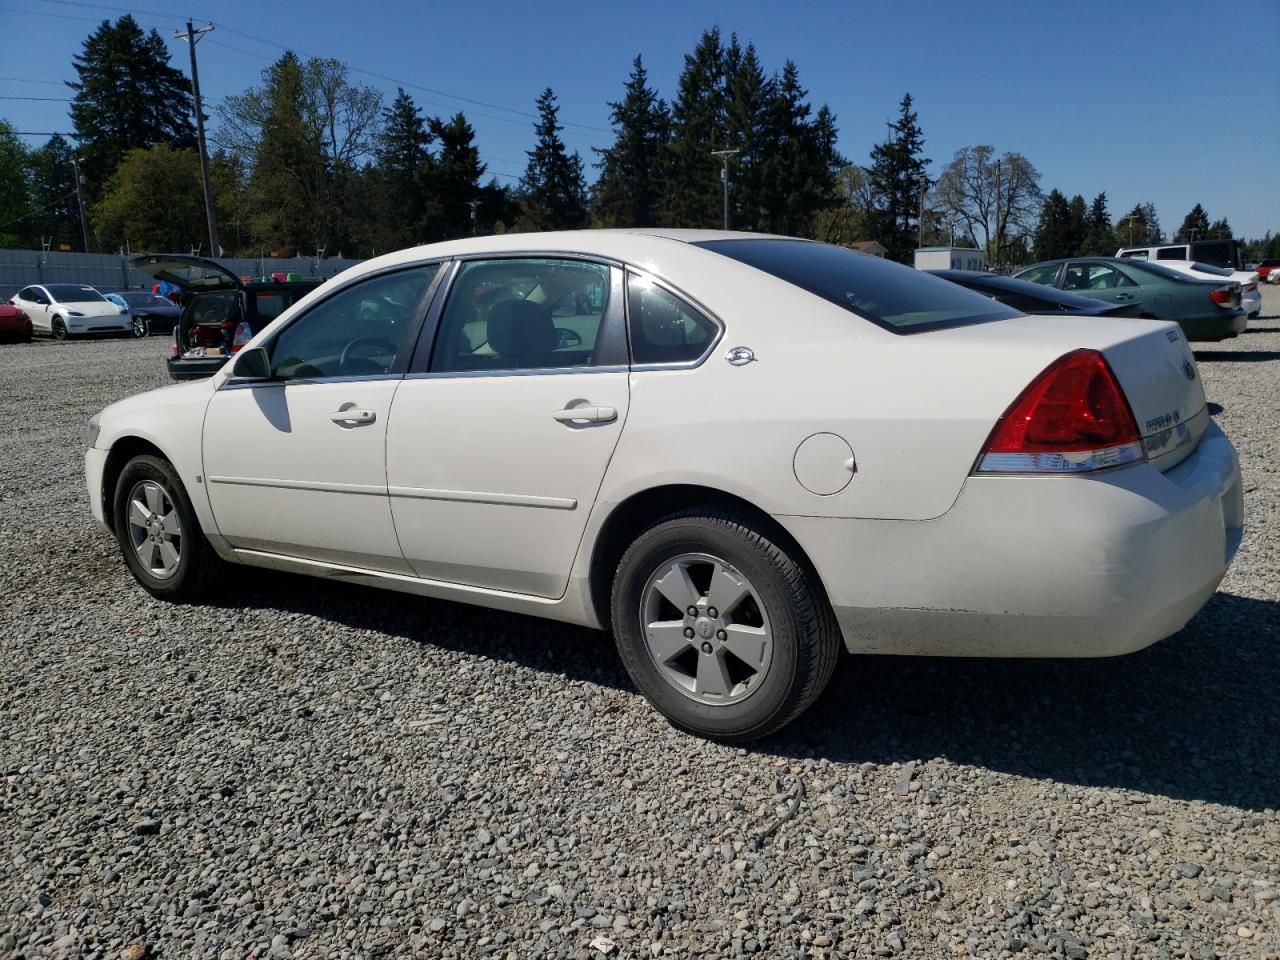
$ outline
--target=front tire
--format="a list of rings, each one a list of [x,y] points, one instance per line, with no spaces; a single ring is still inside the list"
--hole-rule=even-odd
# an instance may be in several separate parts
[[[148,337],[150,332],[148,323],[145,317],[135,316],[132,319],[131,333],[134,338],[144,338]]]
[[[615,576],[611,610],[617,649],[629,674],[644,695],[672,724],[701,736],[738,743],[766,736],[791,722],[817,699],[831,678],[842,641],[834,616],[817,578],[778,536],[732,510],[701,509],[674,515],[647,529],[624,554]]]
[[[157,456],[141,455],[126,464],[117,482],[113,500],[114,529],[126,564],[140,585],[155,598],[175,602],[187,602],[198,598],[223,564],[203,536],[186,491],[172,465]]]
[[[64,320],[59,317],[55,317],[52,322],[51,329],[52,336],[55,340],[64,341],[68,338],[68,332]]]

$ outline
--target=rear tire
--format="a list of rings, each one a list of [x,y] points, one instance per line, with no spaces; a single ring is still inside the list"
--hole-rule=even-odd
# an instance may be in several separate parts
[[[157,456],[141,455],[126,464],[118,479],[112,502],[115,533],[127,566],[140,585],[155,598],[174,602],[189,602],[200,597],[224,566],[203,535],[185,489],[172,465]]]
[[[764,737],[793,721],[819,697],[832,676],[842,641],[833,613],[816,575],[771,533],[736,511],[707,507],[675,514],[651,526],[625,551],[614,580],[611,609],[615,639],[624,666],[645,697],[674,725],[698,735],[732,743]]]
[[[51,329],[52,336],[55,340],[64,341],[68,338],[68,332],[64,321],[59,317],[55,317],[52,322]]]
[[[149,336],[150,332],[148,323],[146,319],[142,317],[134,316],[132,319],[131,333],[134,338],[145,338]]]

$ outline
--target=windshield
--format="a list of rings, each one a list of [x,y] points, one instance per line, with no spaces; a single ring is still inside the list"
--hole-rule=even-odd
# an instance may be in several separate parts
[[[903,265],[841,247],[808,241],[784,239],[735,239],[698,242],[694,244],[763,271],[899,334],[1012,318],[1022,314],[977,293]]]
[[[72,284],[51,284],[44,287],[55,302],[71,304],[79,303],[105,302],[105,298],[92,287]]]
[[[115,295],[125,300],[131,306],[139,307],[152,306],[173,306],[172,302],[156,294],[148,292],[123,292]]]

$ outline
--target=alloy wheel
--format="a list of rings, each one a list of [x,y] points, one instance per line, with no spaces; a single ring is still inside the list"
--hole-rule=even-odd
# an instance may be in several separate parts
[[[773,652],[773,628],[759,593],[739,570],[720,557],[704,553],[688,553],[666,561],[650,576],[642,594],[640,626],[649,651],[663,678],[684,695],[702,704],[721,705],[739,702],[759,688],[769,668]]]
[[[140,316],[134,316],[132,319],[132,332],[134,337],[141,338],[148,336],[149,330],[147,322],[145,318]]]
[[[176,573],[182,556],[182,531],[180,518],[172,496],[157,481],[145,480],[135,483],[128,496],[128,514],[129,534],[136,556],[147,573],[158,579],[169,579]]]

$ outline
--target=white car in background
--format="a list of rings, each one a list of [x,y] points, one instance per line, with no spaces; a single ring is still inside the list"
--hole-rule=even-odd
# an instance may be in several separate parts
[[[186,602],[209,590],[228,602],[243,581],[227,563],[287,570],[613,630],[622,661],[639,688],[673,723],[706,736],[742,741],[774,731],[799,715],[826,687],[841,648],[857,653],[1081,658],[1129,653],[1180,630],[1216,590],[1243,537],[1242,483],[1234,447],[1210,417],[1193,355],[1176,324],[1138,319],[1024,315],[973,291],[895,263],[812,241],[725,232],[637,230],[496,235],[418,247],[361,263],[283,311],[211,378],[141,394],[108,407],[90,422],[86,474],[93,514],[115,537],[133,577],[154,597]]]
[[[22,288],[12,299],[12,303],[27,314],[31,320],[34,332],[48,334],[59,340],[72,336],[91,334],[128,333],[132,331],[132,318],[128,309],[109,300],[91,286],[79,284],[52,283],[32,285]]]

